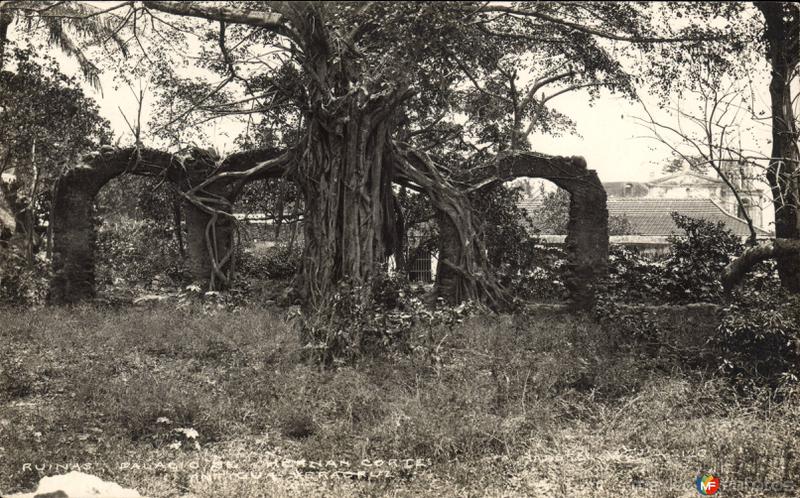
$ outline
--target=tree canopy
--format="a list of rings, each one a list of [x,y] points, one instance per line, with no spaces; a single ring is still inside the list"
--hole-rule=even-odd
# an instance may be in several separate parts
[[[603,89],[633,97],[643,84],[664,95],[693,85],[686,69],[701,63],[727,69],[742,61],[744,49],[758,44],[752,10],[741,3],[666,2],[662,3],[555,2],[535,3],[430,2],[120,2],[103,8],[79,2],[41,2],[0,3],[5,19],[11,11],[20,20],[42,20],[50,30],[82,34],[110,52],[110,62],[126,56],[129,62],[112,64],[152,79],[159,99],[151,133],[178,147],[206,120],[236,117],[247,124],[240,142],[249,148],[258,143],[281,152],[236,171],[215,171],[183,194],[214,220],[231,218],[230,207],[248,181],[279,175],[296,183],[304,201],[305,252],[297,286],[313,309],[345,278],[365,281],[374,276],[385,258],[402,250],[402,214],[395,191],[398,186],[426,195],[440,225],[441,243],[453,242],[443,259],[449,294],[457,299],[481,297],[499,307],[508,300],[493,278],[480,228],[480,214],[471,208],[468,196],[518,176],[570,175],[569,183],[590,177],[585,160],[528,153],[532,131],[570,132],[574,117],[562,115],[547,104],[567,92],[587,89],[594,98]],[[61,44],[81,61],[85,54]],[[213,191],[220,184],[232,185],[232,190]],[[192,71],[177,70],[189,60]]]

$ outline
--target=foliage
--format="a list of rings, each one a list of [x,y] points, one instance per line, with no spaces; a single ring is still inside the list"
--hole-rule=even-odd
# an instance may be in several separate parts
[[[296,275],[302,261],[302,248],[295,244],[292,248],[286,242],[279,242],[275,245],[259,251],[258,253],[245,251],[238,259],[237,272],[245,278],[258,279],[290,279]]]
[[[408,285],[402,277],[388,277],[371,285],[362,284],[344,281],[339,284],[337,291],[324,302],[321,308],[315,311],[309,316],[302,317],[301,333],[307,343],[305,347],[312,361],[328,366],[339,365],[388,350],[393,347],[398,347],[406,337],[411,328],[411,316],[398,306],[386,309],[380,302],[397,302],[408,290]]]
[[[797,382],[800,377],[800,296],[794,295],[781,288],[774,262],[763,265],[720,311],[720,323],[714,340],[722,351],[721,361],[723,369],[742,383],[768,384],[774,387],[789,382]]]
[[[183,276],[183,266],[171,228],[148,218],[138,219],[126,216],[119,216],[102,220],[98,229],[97,246],[98,280],[115,287],[150,286],[153,281],[165,277],[179,283]]]
[[[616,245],[611,245],[609,251],[609,275],[603,286],[603,293],[609,300],[628,303],[635,302],[640,303],[661,302],[665,296],[663,291],[665,274],[664,265],[664,258],[646,257],[640,254],[638,250]]]
[[[516,267],[526,267],[529,262],[529,247],[534,240],[529,231],[530,219],[527,211],[519,205],[522,199],[521,188],[511,188],[499,184],[472,196],[471,200],[474,212],[479,216],[481,221],[479,228],[483,234],[483,239],[487,249],[489,262],[496,268],[504,264],[510,264]]]
[[[32,265],[27,261],[24,253],[17,244],[12,242],[6,245],[0,245],[0,304],[36,305],[44,303],[47,292],[50,274],[49,261],[40,256],[35,259]]]
[[[723,292],[719,278],[724,268],[742,248],[740,239],[725,227],[723,223],[691,218],[673,212],[673,220],[685,234],[669,236],[670,252],[664,256],[644,256],[634,249],[611,245],[609,257],[609,274],[602,293],[609,300],[624,303],[643,303],[662,304],[666,302],[674,304],[701,302],[720,302]]]
[[[15,182],[2,185],[5,194],[10,194],[11,206],[18,223],[17,232],[36,234],[30,239],[32,246],[26,249],[28,238],[19,237],[0,253],[0,301],[18,303],[37,304],[43,302],[46,295],[49,272],[49,264],[42,251],[45,245],[38,242],[46,229],[45,223],[50,209],[50,194],[54,181],[65,167],[73,162],[86,150],[110,141],[109,123],[99,115],[99,109],[93,100],[85,96],[77,80],[62,74],[55,59],[37,53],[32,50],[6,46],[6,70],[0,72],[0,172],[13,168]],[[25,253],[34,257],[26,263]]]
[[[128,290],[135,286],[150,287],[152,281],[161,279],[173,282],[169,287],[181,283],[185,270],[181,247],[179,249],[174,216],[176,204],[181,202],[173,192],[151,178],[128,175],[122,175],[113,180],[100,191],[97,198],[97,246],[96,250],[98,282],[113,286],[115,290]],[[187,240],[182,228],[182,241]]]
[[[497,275],[500,282],[505,288],[512,290],[514,296],[517,300],[542,302],[553,301],[563,301],[568,297],[564,281],[566,269],[566,257],[563,251],[559,248],[543,245],[535,240],[526,245],[527,250],[525,264],[505,263],[496,269]]]
[[[430,334],[437,327],[451,327],[476,309],[475,305],[463,304],[457,307],[447,306],[440,300],[430,309],[413,292],[406,277],[399,274],[384,273],[373,278],[368,285],[345,281],[340,284],[337,291],[324,304],[321,308],[301,318],[301,334],[306,344],[304,348],[312,361],[327,366],[338,366],[396,352],[407,352],[411,341],[416,333]]]
[[[539,208],[530,213],[533,229],[538,233],[561,235],[567,234],[567,226],[569,215],[570,194],[565,190],[558,188],[553,191],[545,192],[543,185],[539,193],[541,201]]]
[[[72,164],[84,152],[110,140],[109,123],[99,115],[99,109],[93,99],[85,96],[77,80],[62,74],[56,61],[52,57],[39,55],[29,49],[14,49],[10,54],[15,67],[15,72],[0,71],[0,151],[4,160],[3,169],[15,167],[17,176],[29,184],[32,178],[31,163],[33,158],[43,177],[52,179],[59,174],[64,165]]]
[[[725,227],[724,223],[720,222],[713,223],[702,219],[695,219],[672,212],[672,217],[679,229],[684,231],[686,235],[670,236],[671,254],[665,264],[665,280],[663,290],[668,293],[672,302],[686,302],[709,301],[718,299],[722,292],[719,276],[725,267],[743,249],[740,239]]]

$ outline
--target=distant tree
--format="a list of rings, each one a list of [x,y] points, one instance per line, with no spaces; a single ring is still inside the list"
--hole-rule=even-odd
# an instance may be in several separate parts
[[[14,48],[9,54],[7,70],[0,72],[0,172],[13,170],[16,178],[15,185],[5,185],[6,196],[14,207],[18,232],[24,233],[28,259],[32,262],[37,240],[37,228],[48,213],[50,193],[53,183],[65,169],[76,163],[81,154],[110,141],[111,137],[108,121],[100,117],[98,108],[93,100],[85,96],[76,79],[63,75],[53,58],[38,56],[33,51]]]
[[[674,99],[674,103],[667,107],[678,124],[657,119],[645,105],[640,101],[646,117],[636,119],[651,133],[651,137],[667,147],[675,158],[665,166],[665,171],[671,172],[678,171],[688,166],[689,170],[702,174],[713,173],[722,180],[737,203],[738,211],[748,225],[751,246],[756,243],[757,233],[748,209],[743,191],[753,180],[750,170],[759,166],[743,149],[741,141],[745,126],[743,122],[745,114],[742,110],[746,108],[744,82],[726,78],[719,68],[708,66],[690,70],[689,74],[695,84],[688,93],[698,99],[697,107],[689,109],[684,103],[685,94]]]
[[[11,2],[0,2],[0,72],[4,69],[7,53],[9,27],[16,21],[23,27],[22,36],[27,39],[36,38],[45,41],[48,45],[57,47],[67,55],[76,60],[85,79],[95,88],[100,89],[100,70],[97,64],[86,55],[84,42],[88,42],[108,48],[112,45],[124,54],[128,53],[127,44],[120,35],[120,25],[114,18],[102,15],[110,10],[86,3],[54,1],[31,2],[27,1]]]

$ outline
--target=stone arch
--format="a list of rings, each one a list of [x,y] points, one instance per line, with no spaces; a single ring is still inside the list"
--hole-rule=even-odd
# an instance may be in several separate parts
[[[50,222],[53,230],[53,276],[50,283],[48,300],[53,303],[74,303],[95,296],[95,276],[94,272],[96,236],[94,214],[95,197],[103,186],[114,178],[133,168],[137,161],[136,150],[132,148],[119,150],[109,147],[83,157],[82,163],[61,175],[55,184]],[[142,148],[138,153],[140,159],[149,164],[169,164],[172,158],[170,154]]]
[[[213,161],[208,161],[208,153],[199,149],[188,159],[182,160],[167,152],[133,147],[122,149],[104,147],[99,151],[85,156],[80,164],[64,173],[55,184],[51,216],[53,232],[53,276],[51,280],[48,299],[51,303],[75,303],[95,296],[95,257],[96,237],[94,217],[95,198],[103,186],[116,177],[124,173],[159,176],[173,183],[184,192],[219,173],[229,173],[229,176],[220,175],[220,180],[205,186],[204,192],[232,204],[241,189],[241,177],[258,162],[275,158],[280,153],[272,149],[232,154],[218,165]],[[190,271],[195,278],[205,280],[212,272],[211,254],[218,258],[232,242],[233,228],[229,219],[216,219],[215,229],[217,233],[216,248],[206,243],[205,231],[213,215],[196,206],[186,202],[187,231],[190,239],[187,245]],[[272,168],[247,177],[247,181],[283,174],[283,168]]]
[[[515,178],[526,177],[546,179],[569,192],[571,201],[565,246],[567,254],[567,271],[566,284],[573,306],[586,309],[594,303],[596,283],[607,274],[609,249],[607,198],[606,193],[595,171],[587,169],[585,159],[578,157],[549,156],[532,152],[510,151],[501,154],[485,166],[474,167],[455,182],[440,176],[434,166],[421,155],[398,147],[395,181],[426,195],[432,202],[439,231],[439,261],[433,295],[454,304],[466,299],[485,298],[490,305],[499,309],[507,308],[511,303],[507,290],[501,288],[487,266],[483,244],[475,232],[471,211],[466,195]]]
[[[531,152],[515,151],[499,155],[495,163],[497,181],[505,181],[521,177],[541,178],[548,180],[570,193],[569,217],[565,247],[567,255],[567,277],[565,283],[574,304],[579,307],[588,307],[593,303],[598,280],[607,275],[609,246],[607,196],[595,170],[587,169],[586,161],[581,157],[570,157],[552,156]]]

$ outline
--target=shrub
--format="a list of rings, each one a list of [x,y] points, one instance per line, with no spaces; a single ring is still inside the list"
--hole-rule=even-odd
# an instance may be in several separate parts
[[[116,285],[122,281],[127,283],[148,285],[155,277],[165,275],[174,280],[181,280],[184,269],[174,237],[172,227],[151,219],[133,219],[123,215],[112,220],[104,219],[98,229],[97,251],[98,252],[98,281]]]
[[[686,236],[670,236],[670,242],[672,246],[671,253],[665,264],[664,289],[668,294],[670,301],[677,303],[684,302],[711,301],[717,300],[722,294],[722,288],[719,277],[725,266],[743,249],[740,239],[724,226],[722,222],[713,223],[702,219],[695,219],[672,212],[673,219],[678,227],[686,232]]]
[[[295,276],[301,266],[302,256],[302,247],[295,246],[291,247],[285,243],[278,243],[278,244],[265,250],[262,254],[258,256],[250,254],[242,260],[242,266],[241,271],[245,274],[253,274],[255,277],[263,279],[265,276],[271,279],[289,279]]]
[[[525,258],[520,260],[502,263],[496,270],[496,274],[501,284],[508,289],[513,289],[515,297],[526,300],[549,301],[558,301],[566,298],[566,288],[564,283],[565,255],[561,249],[540,245],[536,239],[526,244]]]
[[[0,248],[0,303],[26,305],[42,304],[46,297],[50,275],[49,266],[49,261],[38,254],[31,266],[22,254],[13,244],[8,247]]]
[[[609,274],[604,286],[605,290],[601,298],[621,303],[640,302],[661,302],[663,298],[664,259],[644,257],[637,250],[619,246],[611,246],[609,253]]]
[[[383,274],[373,278],[369,284],[357,284],[347,280],[340,282],[338,289],[313,313],[303,316],[300,323],[302,339],[312,361],[328,366],[339,365],[358,361],[363,358],[377,357],[394,352],[409,352],[409,339],[415,333],[430,337],[437,327],[452,327],[464,317],[477,309],[473,304],[463,304],[456,307],[447,306],[440,298],[433,307],[428,307],[413,293],[407,278],[398,274]]]
[[[779,286],[775,278],[772,286],[749,285],[735,294],[733,300],[720,311],[721,320],[715,340],[722,352],[721,360],[722,368],[739,380],[748,380],[761,384],[777,385],[787,382],[796,382],[800,373],[800,296],[790,294]],[[757,275],[755,279],[765,280],[764,276]],[[769,273],[768,267],[763,273]]]
[[[399,277],[385,277],[368,284],[360,284],[345,280],[340,283],[336,292],[326,299],[318,309],[308,317],[303,317],[301,327],[306,349],[311,352],[311,360],[327,365],[355,360],[368,353],[372,354],[399,346],[409,331],[412,323],[410,314],[404,312],[403,300],[408,285],[406,280]]]
[[[617,246],[610,247],[609,264],[609,276],[605,283],[606,290],[601,297],[623,303],[682,304],[696,302],[716,302],[720,300],[723,291],[719,278],[724,268],[742,249],[741,240],[720,222],[713,223],[702,219],[696,219],[673,213],[676,225],[684,231],[686,235],[674,235],[669,238],[671,246],[669,254],[664,258],[644,256],[634,249]]]

